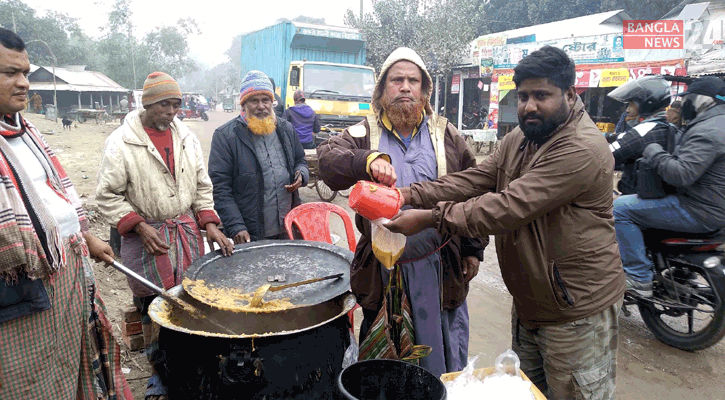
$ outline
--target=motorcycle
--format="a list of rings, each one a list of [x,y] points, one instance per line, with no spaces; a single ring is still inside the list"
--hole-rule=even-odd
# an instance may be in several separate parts
[[[478,112],[474,111],[471,115],[464,113],[463,118],[462,128],[465,130],[471,130],[469,129],[479,130],[486,129],[487,123],[488,110],[482,106]],[[484,144],[483,142],[474,142],[472,138],[469,140],[470,136],[466,136],[472,151],[476,154],[480,153],[481,150]]]
[[[627,316],[632,315],[627,306],[637,306],[644,322],[657,339],[670,346],[684,350],[692,351],[705,349],[718,343],[725,335],[725,243],[725,232],[718,231],[705,234],[696,234],[658,230],[643,230],[647,252],[654,265],[653,298],[645,298],[629,293],[625,294],[623,312]]]

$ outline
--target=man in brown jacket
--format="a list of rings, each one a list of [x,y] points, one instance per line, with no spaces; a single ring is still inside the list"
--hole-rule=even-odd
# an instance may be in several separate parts
[[[373,96],[372,105],[376,113],[317,147],[321,179],[334,190],[346,189],[360,180],[374,180],[390,186],[406,186],[419,181],[429,181],[450,172],[461,171],[475,165],[475,158],[449,121],[432,113],[429,101],[432,89],[432,81],[421,58],[410,48],[398,48],[384,62]],[[428,229],[408,239],[399,263],[403,273],[404,284],[411,306],[416,345],[432,346],[432,354],[420,360],[421,365],[436,375],[461,370],[467,363],[469,324],[466,300],[469,282],[477,273],[487,240],[473,239],[456,235],[441,235],[434,229]],[[363,309],[364,317],[360,334],[362,343],[382,306],[383,285],[387,284],[389,274],[372,253],[370,222],[357,215],[356,223],[361,235],[351,268],[351,287]]]
[[[612,211],[613,171],[614,163],[606,141],[585,111],[581,100],[575,91],[575,65],[561,49],[546,46],[524,58],[514,70],[514,81],[517,87],[519,127],[505,136],[498,150],[475,168],[445,176],[433,182],[421,182],[402,189],[406,204],[427,210],[406,210],[387,225],[389,229],[409,235],[432,226],[442,233],[474,237],[496,236],[496,245],[501,273],[513,298],[512,345],[521,360],[521,368],[549,399],[595,398],[614,399],[618,329],[617,319],[624,293],[624,275],[616,241]]]

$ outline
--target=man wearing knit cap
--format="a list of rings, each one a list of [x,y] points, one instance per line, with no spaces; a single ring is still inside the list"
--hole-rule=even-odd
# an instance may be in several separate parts
[[[321,179],[334,190],[345,190],[360,180],[373,180],[389,186],[407,186],[415,182],[433,180],[448,173],[464,170],[475,165],[475,158],[455,129],[446,119],[433,113],[429,101],[432,90],[432,81],[421,58],[410,48],[397,48],[384,62],[372,101],[375,114],[317,147]],[[431,354],[419,360],[421,365],[436,375],[463,369],[467,363],[469,331],[468,311],[466,301],[469,281],[477,274],[486,241],[453,235],[443,237],[432,228],[408,238],[399,265],[412,312],[415,345],[431,346]],[[364,317],[360,334],[363,345],[381,308],[384,291],[390,272],[373,256],[370,223],[357,214],[356,221],[362,235],[351,267],[351,287],[363,309]],[[361,358],[371,357],[361,347]]]
[[[214,209],[211,182],[206,170],[200,143],[195,135],[175,116],[181,104],[181,91],[177,82],[166,73],[154,72],[148,76],[144,84],[142,99],[143,109],[133,111],[125,117],[124,123],[107,138],[100,169],[96,197],[100,210],[109,223],[117,228],[122,237],[121,258],[125,265],[156,285],[165,289],[181,284],[186,270],[193,260],[204,254],[203,237],[199,229],[205,229],[210,248],[214,250],[214,242],[220,246],[222,254],[231,255],[234,247],[217,227],[220,221]],[[161,362],[158,346],[158,327],[153,324],[148,314],[148,307],[155,296],[149,289],[129,278],[136,305],[141,309],[143,330],[147,356],[152,366]],[[163,398],[166,394],[165,387],[160,381],[158,374],[153,374],[149,381],[147,398]]]
[[[221,126],[214,132],[209,160],[209,172],[213,185],[215,208],[221,219],[226,235],[233,238],[236,244],[265,239],[283,239],[287,237],[284,227],[284,218],[290,210],[301,203],[298,189],[309,181],[309,172],[302,146],[292,125],[286,120],[277,118],[272,108],[274,99],[272,85],[268,77],[260,71],[249,71],[244,78],[240,92],[241,115]]]

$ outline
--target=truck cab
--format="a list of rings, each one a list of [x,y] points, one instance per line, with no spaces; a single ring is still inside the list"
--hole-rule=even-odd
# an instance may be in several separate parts
[[[323,130],[334,131],[340,131],[363,120],[365,116],[373,113],[371,103],[375,82],[374,69],[368,66],[303,60],[290,62],[284,102],[286,107],[294,106],[293,95],[296,90],[300,89],[304,92],[307,104],[318,114]]]

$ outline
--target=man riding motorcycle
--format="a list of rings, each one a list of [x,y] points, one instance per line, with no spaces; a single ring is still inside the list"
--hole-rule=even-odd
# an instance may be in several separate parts
[[[676,193],[659,199],[642,199],[635,195],[628,195],[617,198],[614,203],[614,212],[616,235],[624,268],[627,275],[627,292],[644,297],[652,297],[653,266],[647,256],[642,229],[665,229],[671,231],[695,233],[713,232],[725,227],[725,136],[721,133],[725,122],[725,82],[715,77],[704,77],[692,82],[683,95],[682,118],[687,121],[687,127],[672,154],[668,153],[660,143],[649,143],[643,151],[644,161],[657,172],[664,182],[676,188]]]
[[[622,194],[636,194],[636,174],[635,161],[641,157],[646,146],[651,143],[657,143],[667,150],[669,145],[673,149],[677,133],[677,129],[666,120],[666,110],[671,98],[669,83],[659,76],[647,76],[636,80],[631,81],[608,94],[608,96],[618,101],[628,104],[627,115],[636,115],[637,117],[627,121],[627,129],[623,132],[610,139],[610,149],[615,159],[615,169],[624,171],[617,187]]]

